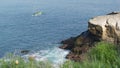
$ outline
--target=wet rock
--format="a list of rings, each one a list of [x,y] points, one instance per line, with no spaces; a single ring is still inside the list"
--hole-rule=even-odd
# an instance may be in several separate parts
[[[21,50],[21,53],[23,54],[27,54],[31,51],[27,50]]]
[[[70,50],[74,47],[74,44],[76,37],[72,37],[70,38],[62,41],[60,42],[64,45],[60,46],[60,48]]]

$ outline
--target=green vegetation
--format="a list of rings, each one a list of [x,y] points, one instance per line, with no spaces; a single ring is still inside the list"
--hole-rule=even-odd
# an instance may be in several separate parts
[[[120,63],[119,50],[119,46],[116,46],[112,44],[104,42],[101,42],[99,43],[88,52],[87,57],[88,57],[87,60],[86,60],[82,62],[67,61],[62,65],[59,66],[59,68],[120,68]],[[22,60],[24,59],[18,56],[9,55],[0,60],[0,68],[54,68],[51,63],[47,62],[38,62],[31,58],[30,57],[28,61]]]
[[[49,64],[51,63],[47,61],[45,62],[41,62],[35,61],[33,57],[29,57],[29,59],[30,60],[26,61],[22,58],[18,56],[15,56],[11,54],[8,55],[4,57],[4,58],[0,60],[0,68],[53,68],[51,64]]]
[[[91,49],[87,55],[87,60],[86,60],[82,62],[76,62],[70,61],[63,64],[63,68],[120,68],[120,63],[119,50],[118,51],[119,48],[120,47],[109,43],[103,42],[99,42],[101,43],[96,44],[96,46]]]
[[[107,63],[105,62],[110,62],[111,63],[115,61],[116,59],[117,57],[118,59],[118,55],[116,46],[112,44],[103,42],[101,42],[97,44],[97,46],[92,49],[91,49],[90,53],[90,57],[93,59],[91,60],[95,59],[93,60],[97,60]]]

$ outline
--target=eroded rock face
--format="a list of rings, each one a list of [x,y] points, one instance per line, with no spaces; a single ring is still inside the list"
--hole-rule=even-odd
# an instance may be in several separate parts
[[[89,23],[88,30],[93,34],[100,37],[102,40],[115,43],[119,44],[120,42],[119,43],[120,37],[120,12],[114,12],[110,13],[108,15],[100,16],[99,16],[92,19],[90,19],[88,23]]]
[[[117,44],[120,44],[120,12],[114,12],[107,14],[108,15],[93,17],[95,18],[90,19],[88,23],[88,29],[89,30],[85,31],[79,35],[80,36],[70,38],[61,42],[64,45],[59,48],[68,49],[72,51],[66,56],[66,58],[77,61],[81,61],[83,59],[84,55],[84,53],[86,53],[91,47],[95,45],[95,43],[101,41],[105,41]]]

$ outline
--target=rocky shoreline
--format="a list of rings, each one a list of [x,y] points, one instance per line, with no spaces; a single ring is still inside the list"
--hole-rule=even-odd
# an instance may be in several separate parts
[[[120,12],[113,12],[106,15],[100,16],[95,17],[90,19],[88,23],[88,30],[83,32],[78,36],[76,37],[72,37],[68,39],[62,41],[60,42],[64,45],[60,46],[60,48],[70,50],[70,53],[65,57],[68,59],[76,61],[80,61],[84,60],[85,55],[84,55],[90,48],[94,46],[97,42],[104,41],[112,43],[117,44],[119,45],[120,41]]]

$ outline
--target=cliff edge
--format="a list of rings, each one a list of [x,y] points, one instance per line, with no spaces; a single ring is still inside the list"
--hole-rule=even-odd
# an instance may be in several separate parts
[[[88,30],[83,32],[78,36],[76,37],[72,37],[68,39],[62,41],[60,42],[64,45],[60,46],[60,48],[65,49],[67,49],[71,51],[66,57],[67,58],[72,60],[79,61],[83,60],[85,56],[84,57],[84,53],[86,53],[91,47],[95,45],[96,42],[104,41],[116,44],[120,44],[120,12],[113,12],[106,15],[100,16],[95,17],[90,19],[88,23]]]

